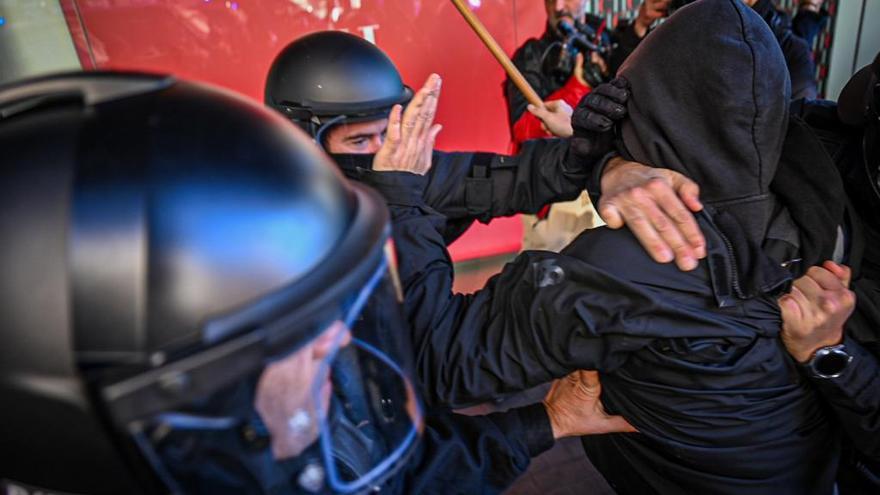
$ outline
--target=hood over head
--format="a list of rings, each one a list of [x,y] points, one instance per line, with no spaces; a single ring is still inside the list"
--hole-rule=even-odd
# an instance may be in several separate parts
[[[768,187],[776,172],[788,123],[788,106],[791,92],[788,71],[778,42],[762,18],[740,0],[701,0],[680,9],[647,37],[629,57],[617,73],[629,80],[632,95],[628,101],[628,118],[622,123],[622,153],[639,162],[680,172],[698,182],[704,202],[731,214],[743,228],[748,238],[760,244],[767,230],[775,204]]]

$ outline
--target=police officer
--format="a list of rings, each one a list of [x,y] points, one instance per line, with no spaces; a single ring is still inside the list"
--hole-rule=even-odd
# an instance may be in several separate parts
[[[842,189],[836,196],[801,197],[810,207],[810,215],[804,215],[813,234],[840,239],[833,260],[811,268],[804,277],[795,282],[795,291],[780,301],[784,322],[782,337],[790,353],[802,366],[803,373],[816,387],[840,421],[848,439],[837,483],[842,493],[874,493],[880,488],[880,361],[880,224],[877,214],[880,207],[880,53],[872,63],[861,69],[847,83],[836,104],[828,101],[801,101],[794,104],[793,114],[805,121],[824,145],[842,180]],[[835,202],[845,207],[842,221],[829,224],[824,219],[825,202]],[[815,166],[797,172],[805,176],[816,175]],[[780,179],[790,183],[792,174],[784,174]],[[821,181],[823,194],[829,181]],[[849,268],[836,264],[845,262]]]
[[[578,105],[573,116],[551,112],[542,113],[547,126],[571,138],[526,141],[515,157],[488,153],[434,151],[430,156],[414,156],[405,150],[431,149],[435,127],[431,125],[440,89],[440,78],[432,75],[424,87],[414,93],[402,80],[391,60],[378,47],[347,33],[329,31],[316,33],[295,40],[281,51],[272,64],[265,86],[265,102],[315,137],[331,155],[348,178],[363,181],[383,180],[377,171],[402,168],[425,175],[425,187],[420,192],[425,204],[445,216],[443,235],[447,244],[459,236],[476,220],[486,222],[495,217],[536,212],[549,203],[576,198],[585,187],[590,190],[621,191],[604,194],[613,227],[620,228],[626,221],[654,259],[692,269],[704,254],[704,240],[688,210],[699,210],[694,182],[675,172],[663,177],[627,172],[625,166],[613,174],[603,175],[594,166],[610,148],[613,137],[612,122],[625,116],[626,89],[606,85]],[[636,190],[639,201],[629,201],[623,195]],[[396,105],[408,105],[403,112]]]
[[[400,289],[388,249],[388,214],[380,198],[368,189],[345,182],[309,139],[273,112],[227,92],[156,75],[93,73],[48,77],[0,88],[0,145],[4,150],[0,222],[3,326],[0,330],[0,436],[3,440],[0,481],[4,493],[360,493],[369,491],[466,493],[498,491],[526,467],[529,457],[549,447],[557,436],[626,429],[627,425],[597,409],[598,386],[577,374],[558,384],[545,403],[497,415],[471,418],[424,411],[409,380],[411,348],[399,308]]]

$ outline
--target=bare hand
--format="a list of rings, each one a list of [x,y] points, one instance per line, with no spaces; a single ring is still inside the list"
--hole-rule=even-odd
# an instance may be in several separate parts
[[[610,160],[603,173],[601,180],[602,195],[598,207],[599,214],[610,228],[615,229],[627,225],[652,258],[657,262],[664,263],[674,260],[679,268],[686,271],[696,268],[700,259],[706,256],[705,240],[692,213],[703,209],[699,199],[699,188],[697,184],[683,175],[672,170],[650,167],[617,157]]]
[[[634,432],[638,431],[621,416],[608,416],[600,400],[601,386],[597,371],[581,371],[572,373],[560,379],[555,380],[543,402],[549,417],[555,439],[571,436],[624,432]]]
[[[539,107],[529,104],[526,109],[542,121],[542,126],[545,131],[557,137],[566,138],[573,136],[573,129],[571,123],[571,117],[573,110],[564,100],[553,100],[544,103],[543,107]]]
[[[819,348],[840,343],[843,338],[843,326],[855,307],[856,299],[854,293],[848,289],[851,273],[849,268],[826,260],[822,267],[814,266],[809,269],[806,274],[794,282],[791,292],[781,297],[778,301],[782,312],[783,324],[781,336],[784,344],[791,355],[800,363],[807,362]]]
[[[372,168],[376,171],[404,171],[422,175],[430,169],[432,152],[436,137],[442,129],[441,125],[433,123],[441,87],[441,78],[436,74],[431,74],[424,85],[417,93],[404,111],[400,105],[395,105],[391,110],[385,139],[382,146],[375,155]]]

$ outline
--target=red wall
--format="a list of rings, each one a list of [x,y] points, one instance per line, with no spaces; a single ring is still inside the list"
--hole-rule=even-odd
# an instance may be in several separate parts
[[[506,109],[501,91],[504,73],[448,0],[110,0],[61,0],[81,59],[85,68],[142,70],[164,72],[221,85],[261,101],[266,72],[275,56],[289,41],[318,30],[339,29],[370,38],[393,59],[409,85],[417,89],[431,71],[439,73],[444,80],[437,121],[445,125],[436,147],[446,150],[473,150],[506,152],[509,142]],[[528,37],[540,35],[544,21],[543,3],[539,0],[470,0],[473,10],[509,54]],[[497,220],[491,229],[475,228],[451,249],[458,259],[518,250],[522,231],[518,218]]]

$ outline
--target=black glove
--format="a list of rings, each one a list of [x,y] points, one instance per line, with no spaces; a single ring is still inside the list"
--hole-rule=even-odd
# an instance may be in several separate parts
[[[626,114],[626,102],[629,96],[629,84],[626,79],[619,77],[609,82],[598,86],[588,94],[582,98],[573,112],[571,120],[573,135],[570,139],[570,145],[567,163],[568,167],[572,170],[579,168],[594,166],[596,161],[600,159],[613,150],[614,134],[614,124],[624,118]]]

